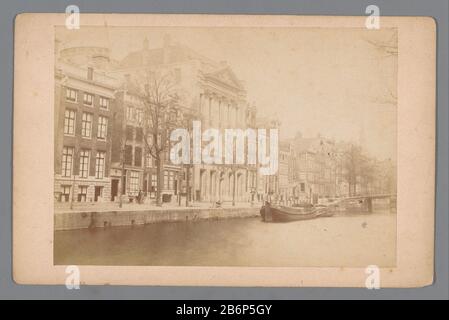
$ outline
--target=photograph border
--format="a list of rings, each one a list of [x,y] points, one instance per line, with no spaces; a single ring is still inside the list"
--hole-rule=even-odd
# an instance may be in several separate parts
[[[15,48],[14,161],[13,272],[15,281],[24,284],[60,284],[65,282],[66,276],[65,266],[54,266],[53,259],[54,202],[40,194],[53,194],[54,182],[54,159],[52,153],[41,153],[42,148],[54,151],[54,76],[52,71],[54,63],[54,43],[49,43],[47,39],[54,39],[55,25],[65,25],[66,14],[21,14],[16,19]],[[433,283],[434,190],[435,122],[435,72],[436,28],[435,21],[428,17],[382,17],[382,28],[397,28],[399,43],[398,67],[397,154],[397,218],[396,267],[378,267],[383,287],[421,287]],[[282,267],[282,274],[274,267],[247,267],[113,266],[78,266],[83,284],[152,285],[272,286],[304,286],[309,287],[332,286],[364,287],[367,276],[367,270],[374,262],[364,267]],[[169,15],[83,14],[82,21],[85,25],[132,26],[167,26],[188,27],[192,26],[247,27],[291,27],[350,28],[365,27],[366,17],[281,16],[277,15]],[[38,231],[40,236],[31,239],[32,230]],[[49,108],[50,112],[39,112],[44,108]],[[39,260],[32,256],[39,251]],[[40,214],[29,215],[34,211]],[[417,179],[421,183],[413,184]]]
[[[439,172],[437,176],[437,223],[437,237],[438,235],[437,248],[438,253],[436,266],[437,270],[437,283],[429,287],[420,290],[427,291],[436,286],[440,288],[448,287],[444,283],[445,280],[447,285],[447,252],[444,256],[444,244],[442,248],[442,243],[447,245],[447,241],[444,242],[444,236],[447,240],[447,216],[443,215],[447,208],[446,200],[442,191],[447,191],[447,170],[446,165],[447,161],[447,151],[443,146],[443,149],[439,148],[438,154],[439,158],[437,161]],[[214,288],[214,292],[222,291],[222,293],[215,293],[215,297],[233,296],[237,292],[241,292],[240,297],[263,297],[272,296],[272,292],[278,292],[275,296],[294,297],[305,297],[306,292],[311,290],[306,288],[288,289],[284,290],[286,295],[281,293],[274,288],[258,289],[244,288],[240,289],[230,288]],[[447,145],[447,102],[447,92],[444,90],[438,90],[438,96],[440,105],[440,109],[438,110],[439,120],[438,130],[440,135],[437,140],[439,146]],[[428,3],[420,8],[428,10],[420,11],[420,15],[432,15],[439,18],[437,20],[439,24],[438,29],[438,36],[440,40],[444,39],[444,33],[447,33],[447,17],[442,16],[442,12],[448,11],[436,6],[431,8]],[[89,295],[89,293],[103,291],[108,291],[108,288],[102,288],[94,286],[83,287],[83,290],[69,292],[64,286],[58,286],[49,292],[49,296],[54,296],[79,297],[82,291],[84,295]],[[379,296],[378,294],[374,295],[365,289],[330,289],[321,291],[326,289],[318,289],[320,291],[320,296],[326,295],[329,297],[335,296],[336,292],[348,291],[349,296],[366,298]],[[6,134],[2,135],[2,146],[9,150],[7,146],[11,146],[11,141],[3,138],[11,138],[11,133],[6,130],[11,130],[11,123],[7,124],[11,119],[12,110],[8,110],[2,109],[2,115],[6,115],[1,119],[6,120],[2,128]],[[307,6],[298,4],[294,7],[288,7],[293,11],[299,14],[309,13],[325,13],[319,10],[319,6],[326,3],[317,0],[313,5],[309,4]],[[448,55],[442,55],[442,51],[447,53],[447,44],[446,40],[444,42],[440,41],[439,50],[440,48],[438,63],[438,70],[447,70],[447,61],[440,58]],[[8,231],[11,225],[8,221],[8,215],[2,212],[1,220],[1,233],[3,238],[7,238],[11,234],[11,230]],[[413,15],[407,6],[403,7],[398,6],[399,1],[395,1],[392,11],[391,9],[392,14],[404,14],[406,11],[409,15]],[[360,6],[354,4],[349,1],[341,1],[339,5],[346,2],[347,12],[351,12],[360,16]],[[23,8],[12,12],[33,11],[43,11],[43,8],[38,5],[30,5],[26,10],[19,0],[17,4]],[[42,288],[47,288],[47,286],[43,287],[27,286],[28,290],[28,297],[38,295],[42,292]],[[8,292],[14,296],[18,296],[18,291],[24,291],[23,287],[10,284]],[[171,288],[159,288],[163,296],[153,293],[150,296],[161,298],[170,296]],[[2,201],[7,195],[11,195],[10,186],[4,186],[2,181]],[[0,267],[3,275],[8,269],[8,265],[2,262],[11,261],[11,256],[9,255],[9,259],[3,259]],[[11,93],[12,83],[10,77],[9,80],[3,81],[8,86],[2,86],[2,92],[6,94],[8,87]],[[403,290],[395,289],[389,289],[385,292],[393,292],[402,291],[402,296],[407,297],[417,296],[415,294],[407,293]],[[336,14],[343,14],[342,10],[335,10],[335,4],[327,6],[328,12]],[[10,169],[2,167],[1,172],[1,177],[11,177]],[[216,7],[212,5],[208,10],[218,13],[224,13],[225,10],[220,10],[220,6]],[[7,103],[4,105],[11,105],[11,96],[3,93],[2,97]],[[111,5],[109,9],[117,11],[118,2],[111,1]],[[201,288],[191,288],[196,296],[201,296]],[[12,61],[12,49],[8,55],[3,55],[6,61]],[[102,294],[95,294],[92,296],[102,297],[111,296],[111,293],[106,292]],[[439,79],[447,81],[447,75],[442,75],[440,71],[438,74]],[[138,294],[142,294],[145,288],[135,288],[134,291]],[[12,48],[12,40],[9,33],[8,41],[2,42],[6,44],[10,43]],[[8,23],[12,22],[11,15],[6,19],[2,20]],[[114,290],[123,289],[122,292],[128,292],[129,288],[114,288]],[[443,84],[439,80],[438,84],[439,88],[444,88]],[[187,293],[182,293],[177,297],[187,297]],[[51,11],[58,7],[62,7],[61,4],[55,5],[54,9],[45,11]],[[127,11],[131,8],[131,3],[127,3]],[[385,4],[385,8],[391,8],[391,4]],[[440,290],[443,294],[447,294],[447,290]],[[4,247],[4,241],[1,248],[9,248],[7,245]],[[11,209],[11,202],[6,209]],[[5,28],[3,29],[2,38],[5,33]],[[257,11],[257,8],[253,8],[252,12]],[[6,30],[12,30],[10,25]],[[6,72],[1,78],[6,78]],[[190,289],[188,288],[182,288],[185,291]],[[4,294],[4,290],[2,286],[2,295]],[[97,4],[91,4],[94,8]],[[440,6],[445,5],[440,2]],[[380,8],[384,8],[383,3]],[[104,7],[102,11],[107,11]],[[245,8],[241,13],[245,13]],[[11,14],[11,10],[6,13]],[[444,167],[446,171],[441,171]],[[11,77],[12,72],[8,73]],[[416,9],[418,6],[412,6]],[[285,6],[283,10],[288,9]],[[440,232],[445,229],[446,232]],[[388,13],[388,10],[383,11]],[[441,19],[446,17],[446,20]],[[138,295],[133,296],[138,298]],[[59,293],[55,295],[56,291]],[[439,10],[434,8],[440,8]]]

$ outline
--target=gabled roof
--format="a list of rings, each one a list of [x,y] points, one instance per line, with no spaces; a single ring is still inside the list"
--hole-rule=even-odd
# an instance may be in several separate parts
[[[199,70],[208,80],[217,82],[239,90],[244,90],[242,83],[237,77],[230,67],[224,63],[218,63],[198,53],[185,45],[177,44],[172,44],[161,48],[149,49],[144,47],[143,49],[129,53],[125,58],[121,60],[118,66],[118,69],[138,69],[143,67],[141,66],[158,66],[166,64],[189,62],[194,60],[199,61]]]
[[[206,78],[220,82],[229,86],[240,90],[244,90],[244,89],[241,83],[238,79],[235,74],[229,66],[224,66],[226,67],[204,74]]]
[[[186,46],[179,44],[175,44],[173,45],[168,45],[164,47],[151,49],[145,48],[130,53],[121,61],[120,66],[122,68],[137,68],[143,65],[154,66],[161,65],[167,63],[172,63],[183,62],[191,60],[197,60],[214,65],[214,62],[198,53]]]

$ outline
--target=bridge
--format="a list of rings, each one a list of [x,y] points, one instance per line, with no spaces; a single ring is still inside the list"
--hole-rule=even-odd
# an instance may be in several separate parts
[[[360,195],[352,196],[341,198],[334,198],[334,205],[338,204],[342,204],[346,201],[352,201],[357,200],[364,205],[364,207],[369,211],[367,212],[372,212],[373,210],[373,200],[380,199],[389,199],[390,204],[390,208],[393,203],[396,205],[397,198],[397,194],[396,193],[394,194],[376,194]]]

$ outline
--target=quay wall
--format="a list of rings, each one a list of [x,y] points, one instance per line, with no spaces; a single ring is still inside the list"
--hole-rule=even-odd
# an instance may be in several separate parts
[[[99,228],[119,226],[143,225],[147,224],[165,222],[189,222],[208,219],[217,219],[258,217],[260,208],[254,207],[250,208],[199,208],[165,209],[159,210],[155,209],[149,210],[110,211],[92,212],[72,212],[56,213],[54,219],[54,230],[70,230],[90,228]]]

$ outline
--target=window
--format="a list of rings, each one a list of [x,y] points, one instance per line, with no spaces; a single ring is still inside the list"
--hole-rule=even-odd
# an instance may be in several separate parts
[[[93,104],[93,95],[88,93],[84,93],[83,97],[83,101],[84,105],[92,106]]]
[[[82,137],[89,138],[91,138],[92,124],[92,115],[93,114],[84,112],[82,115]]]
[[[152,162],[153,160],[151,154],[148,153],[146,156],[146,167],[152,167]]]
[[[174,171],[170,171],[166,170],[165,172],[164,170],[164,189],[173,190],[174,188],[174,181],[175,173]]]
[[[97,138],[100,139],[106,139],[107,132],[107,128],[108,120],[107,118],[103,116],[99,116],[98,121],[98,127]]]
[[[67,88],[66,91],[66,100],[72,102],[76,102],[77,100],[77,90],[71,89],[72,88]]]
[[[100,97],[99,102],[100,108],[105,109],[109,109],[109,99],[104,97]]]
[[[78,202],[86,202],[87,196],[87,191],[88,187],[86,186],[79,186],[78,189],[79,190],[78,195]]]
[[[136,119],[138,124],[141,125],[143,124],[143,111],[139,109],[137,109],[136,112]]]
[[[125,148],[124,161],[126,165],[132,165],[132,146],[128,145],[126,145]]]
[[[151,177],[151,190],[153,191],[157,191],[157,176],[156,174],[152,174]]]
[[[126,116],[127,120],[133,120],[134,118],[134,111],[133,107],[128,106],[126,112]]]
[[[62,161],[62,176],[65,177],[71,177],[72,167],[73,154],[74,150],[73,147],[65,147],[63,148]]]
[[[94,191],[95,192],[94,195],[94,201],[96,202],[101,198],[103,197],[103,188],[104,190],[103,186],[95,186]]]
[[[136,128],[136,141],[141,142],[143,139],[143,129],[141,127],[137,127],[139,128]]]
[[[176,111],[173,111],[169,113],[169,121],[171,122],[175,122],[177,118],[177,114]]]
[[[172,190],[176,188],[174,188],[174,184],[175,172],[174,171],[170,171],[169,174],[169,189]]]
[[[61,186],[62,190],[61,201],[66,202],[68,202],[70,198],[70,194],[71,186],[65,185],[63,185]]]
[[[130,192],[138,192],[139,190],[139,176],[138,172],[134,171],[131,171],[130,174],[129,184],[129,188]]]
[[[127,125],[126,128],[126,139],[129,140],[133,140],[133,134],[134,136],[133,130],[134,132],[133,126]]]
[[[171,148],[171,144],[170,141],[167,141],[167,147],[164,152],[164,157],[166,158],[164,158],[167,162],[167,163],[171,164],[170,153]]]
[[[138,167],[141,167],[142,165],[142,148],[138,147],[135,147],[134,160],[134,165]]]
[[[169,164],[173,164],[171,163],[170,154],[170,150],[171,148],[170,147],[168,148],[164,151],[164,158],[167,162]]]
[[[87,178],[88,176],[89,161],[89,157],[90,151],[88,150],[82,150],[80,153],[80,165],[79,174],[80,178]]]
[[[74,135],[75,131],[75,119],[76,113],[75,111],[70,109],[66,109],[65,111],[64,128],[64,134],[70,135]]]
[[[300,187],[301,192],[305,192],[305,185],[306,184],[302,183],[301,182]]]
[[[164,184],[163,182],[164,189],[168,189],[168,178],[169,174],[168,171],[164,171]]]
[[[95,173],[95,177],[98,179],[102,179],[104,176],[105,158],[105,152],[101,151],[98,151],[96,156]]]

